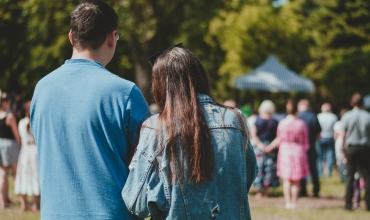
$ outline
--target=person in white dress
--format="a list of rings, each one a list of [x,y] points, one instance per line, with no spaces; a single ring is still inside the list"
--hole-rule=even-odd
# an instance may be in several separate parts
[[[30,129],[30,121],[29,117],[30,101],[25,104],[26,112],[26,117],[20,120],[18,127],[21,139],[22,147],[19,155],[17,171],[17,175],[15,181],[15,194],[19,195],[21,206],[22,211],[29,209],[28,205],[27,196],[33,196],[33,203],[30,209],[35,212],[39,209],[40,199],[40,191],[37,168],[37,150],[34,139],[33,135]]]
[[[345,165],[343,162],[343,158],[342,151],[341,146],[342,148],[342,139],[340,135],[343,130],[340,119],[339,121],[336,122],[333,127],[334,132],[335,146],[335,151],[336,161],[341,180],[343,183],[345,180]],[[340,111],[340,118],[349,110],[344,108]]]

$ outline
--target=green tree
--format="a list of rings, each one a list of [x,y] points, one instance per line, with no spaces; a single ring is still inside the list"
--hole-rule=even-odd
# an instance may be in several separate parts
[[[121,1],[107,0],[106,2],[112,5],[119,15],[119,31],[123,35],[118,43],[115,56],[107,68],[111,71],[127,79],[135,81],[144,94],[149,98],[150,75],[151,69],[147,62],[146,58],[172,44],[180,41],[184,43],[186,47],[192,49],[202,60],[215,76],[219,65],[223,62],[219,59],[220,47],[212,42],[212,38],[206,38],[210,20],[215,16],[219,9],[228,10],[233,10],[242,4],[244,0],[220,1],[175,0],[170,2],[162,0],[157,1],[139,0],[135,1],[125,0]],[[17,90],[23,93],[31,92],[38,81],[44,76],[59,66],[71,56],[71,46],[67,37],[69,30],[69,14],[80,1],[76,0],[51,1],[41,0],[22,0],[12,1],[0,0],[2,5],[11,5],[18,14],[13,13],[10,17],[13,26],[20,18],[23,23],[18,24],[17,38],[12,38],[10,34],[3,40],[4,48],[12,48],[15,54],[25,56],[24,60],[17,58],[8,63],[16,65],[19,70],[16,75],[12,75],[15,83],[10,84],[18,85]],[[10,67],[4,67],[4,72],[14,72]],[[16,48],[8,46],[10,41],[15,42]],[[4,6],[4,12],[10,11]],[[21,67],[15,64],[22,62]],[[5,49],[3,54],[9,54]],[[8,77],[5,81],[10,82]],[[1,26],[1,30],[6,29]]]
[[[274,54],[292,70],[299,72],[306,66],[310,59],[308,52],[308,42],[301,33],[301,27],[295,18],[295,16],[287,5],[280,8],[274,8],[269,1],[265,1],[261,0],[256,2],[244,5],[239,11],[235,12],[220,11],[219,15],[213,19],[210,29],[210,34],[216,37],[220,43],[221,47],[225,52],[225,60],[218,72],[221,78],[218,82],[217,87],[221,97],[227,98],[229,89],[234,78],[243,74],[255,68],[268,57],[269,54]]]
[[[69,25],[69,12],[77,5],[79,1],[75,0],[62,1],[26,0],[22,6],[24,16],[27,22],[26,32],[27,30],[26,38],[24,39],[27,45],[26,48],[28,50],[29,56],[26,62],[27,68],[21,73],[21,81],[23,88],[23,93],[32,93],[36,84],[41,78],[61,65],[67,59],[71,56],[72,50],[68,39]]]
[[[325,73],[321,79],[322,83],[328,91],[325,98],[333,103],[336,107],[349,107],[349,101],[351,97],[354,92],[359,92],[365,95],[370,93],[369,81],[370,83],[370,45],[366,46],[367,47],[349,49],[341,53],[334,57],[328,65],[324,72]]]
[[[8,91],[16,91],[21,89],[21,83],[19,80],[21,74],[26,67],[23,62],[27,59],[28,52],[25,46],[26,46],[25,39],[27,36],[25,18],[21,6],[24,1],[22,0],[0,0],[0,28],[1,32],[0,37],[0,89]]]
[[[292,2],[293,7],[299,21],[302,25],[304,34],[310,41],[310,54],[312,59],[303,72],[303,74],[315,80],[316,84],[318,88],[316,96],[318,101],[329,101],[335,103],[337,108],[348,103],[348,98],[354,91],[370,92],[370,90],[362,89],[363,81],[366,77],[365,70],[368,71],[365,63],[368,56],[368,51],[370,40],[370,2],[366,0],[328,0],[324,1],[316,0],[297,0]],[[342,100],[346,97],[345,104]]]
[[[162,50],[170,45],[180,41],[184,43],[186,47],[190,48],[203,60],[209,60],[205,63],[207,68],[214,72],[218,67],[219,60],[217,56],[212,56],[220,51],[218,46],[210,44],[211,39],[205,38],[209,25],[210,21],[217,13],[221,9],[228,11],[240,7],[244,0],[220,1],[179,0],[169,1],[160,0],[156,1],[139,0],[137,1],[121,1],[115,5],[123,22],[121,24],[125,39],[128,43],[135,73],[135,81],[143,92],[147,98],[149,98],[150,76],[151,69],[146,60],[146,58],[155,53]]]

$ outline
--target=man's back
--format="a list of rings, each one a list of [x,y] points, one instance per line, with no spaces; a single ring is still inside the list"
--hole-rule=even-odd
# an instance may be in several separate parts
[[[357,145],[370,147],[370,114],[366,111],[362,109],[354,109],[344,114],[341,121],[342,121],[342,126],[346,132],[346,137],[345,139],[346,145]]]
[[[323,113],[319,113],[317,117],[319,121],[320,125],[322,129],[321,136],[321,138],[333,138],[334,136],[334,132],[333,127],[335,123],[338,119],[336,115],[330,112],[321,112]]]
[[[141,93],[133,83],[122,79],[112,74],[97,62],[83,59],[72,59],[44,78],[37,85],[31,107],[31,127],[34,134],[38,148],[39,164],[39,174],[42,194],[41,215],[42,219],[132,219],[121,198],[120,193],[128,175],[129,154],[136,143],[137,132],[142,122],[149,114],[148,106]]]
[[[299,112],[297,116],[300,120],[301,119],[306,122],[306,123],[308,127],[309,139],[310,145],[312,145],[315,143],[317,135],[320,133],[321,129],[320,125],[316,116],[313,112],[306,110],[305,111]]]

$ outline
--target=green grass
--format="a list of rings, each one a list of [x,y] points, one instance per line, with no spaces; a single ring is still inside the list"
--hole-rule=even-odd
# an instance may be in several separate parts
[[[344,183],[341,182],[339,176],[336,172],[333,172],[333,173],[332,177],[328,178],[324,177],[320,179],[321,186],[320,195],[321,197],[330,198],[344,198],[344,193],[345,187]],[[271,188],[269,191],[269,197],[283,197],[283,190],[282,186],[283,184],[281,180],[280,186],[276,188]],[[308,189],[307,187],[308,192],[312,192],[312,184],[308,184]],[[255,194],[255,190],[254,192],[252,188],[250,194],[253,195]]]
[[[9,195],[11,199],[15,204],[10,207],[3,210],[0,210],[0,219],[3,220],[36,220],[40,219],[40,212],[34,213],[30,211],[22,212],[20,208],[20,204],[17,195],[14,194],[14,189],[13,180],[10,176],[9,178],[9,185],[10,189],[9,191]]]
[[[280,208],[271,208],[265,207],[267,208],[256,208],[252,209],[252,219],[255,220],[341,220],[370,219],[370,213],[364,210],[348,211],[343,210],[339,208],[328,209],[302,209],[288,210]]]
[[[253,207],[253,203],[251,206],[252,218],[256,220],[327,220],[325,219],[334,220],[365,219],[370,219],[370,212],[365,211],[363,207],[365,203],[362,203],[362,208],[354,211],[344,211],[341,206],[326,208],[321,207],[315,208],[310,208],[302,206],[300,208],[293,210],[287,210],[283,208],[281,203],[280,206],[268,205],[258,208]],[[331,199],[338,201],[342,204],[344,193],[344,184],[340,182],[338,176],[334,175],[333,177],[321,179],[321,189],[320,196],[323,199],[312,200],[318,202],[324,199],[330,200]],[[25,212],[21,212],[18,198],[13,192],[13,182],[10,177],[10,193],[11,199],[16,203],[13,206],[4,210],[0,211],[0,220],[33,220],[40,219],[40,213],[33,213],[29,211]],[[270,191],[273,198],[268,198],[269,201],[275,198],[280,202],[283,195],[282,191],[282,187],[279,187]],[[311,183],[308,187],[310,192]],[[300,204],[300,199],[297,203]]]
[[[286,210],[283,205],[284,203],[283,198],[279,201],[283,203],[279,207],[269,204],[265,207],[257,208],[253,208],[253,204],[251,204],[252,219],[257,220],[327,220],[325,219],[334,220],[366,219],[370,219],[370,213],[364,209],[365,203],[363,202],[364,194],[364,190],[362,190],[362,201],[360,209],[352,211],[347,211],[342,208],[344,205],[345,184],[341,182],[337,173],[333,171],[333,176],[330,178],[321,178],[320,181],[321,184],[320,199],[306,199],[305,204],[302,205],[302,199],[298,199],[298,206],[301,206],[294,210]],[[336,201],[334,207],[327,207],[307,208],[318,204],[314,204],[323,200],[328,201]],[[271,189],[270,194],[271,197],[282,197],[283,193],[282,186],[274,189]],[[312,192],[312,184],[309,184],[308,188],[308,192]]]

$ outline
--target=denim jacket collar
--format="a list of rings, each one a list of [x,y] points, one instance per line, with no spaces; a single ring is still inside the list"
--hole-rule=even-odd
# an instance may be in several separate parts
[[[197,99],[198,99],[200,103],[205,103],[210,102],[215,103],[213,99],[207,95],[203,94],[197,94]]]

